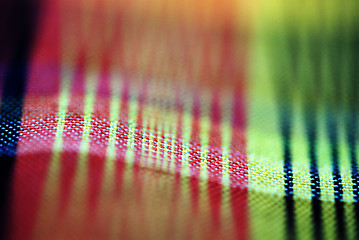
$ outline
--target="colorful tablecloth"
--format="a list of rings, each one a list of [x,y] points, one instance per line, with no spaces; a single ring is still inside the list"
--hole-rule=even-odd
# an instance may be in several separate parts
[[[359,2],[348,0],[222,0],[1,0],[0,8],[0,239],[35,239],[259,239],[359,239],[359,188],[358,184],[359,110]]]

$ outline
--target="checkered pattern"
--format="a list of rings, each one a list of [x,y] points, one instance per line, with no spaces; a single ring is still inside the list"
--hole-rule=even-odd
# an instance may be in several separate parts
[[[358,151],[358,84],[359,54],[357,45],[359,36],[357,15],[359,4],[346,0],[342,3],[332,0],[270,1],[150,0],[45,0],[41,1],[17,0],[19,10],[24,2],[36,10],[32,16],[21,18],[14,26],[21,34],[10,34],[14,39],[10,53],[1,58],[0,79],[1,93],[0,130],[1,184],[1,225],[5,226],[3,238],[16,239],[356,239],[359,233]],[[30,28],[28,22],[31,17],[36,27]]]

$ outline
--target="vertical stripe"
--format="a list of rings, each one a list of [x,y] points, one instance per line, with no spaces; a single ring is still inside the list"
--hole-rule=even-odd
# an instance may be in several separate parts
[[[121,107],[121,100],[120,95],[122,92],[122,82],[116,66],[119,62],[119,51],[121,42],[118,35],[118,32],[121,27],[120,15],[116,18],[113,9],[114,1],[108,1],[105,9],[107,14],[104,18],[105,26],[105,44],[108,44],[105,48],[105,58],[106,70],[104,77],[108,77],[106,84],[107,84],[106,95],[109,94],[109,121],[108,142],[105,155],[104,164],[103,176],[100,183],[99,195],[98,212],[96,225],[102,233],[101,237],[110,239],[111,224],[114,220],[113,215],[112,202],[117,192],[115,187],[116,185],[116,157],[117,133],[119,130],[119,118]],[[115,40],[117,40],[118,47],[110,54],[114,45]],[[117,29],[113,28],[117,25]]]
[[[322,208],[320,200],[321,199],[320,182],[320,178],[318,170],[317,151],[317,132],[316,121],[315,116],[309,116],[306,123],[308,143],[309,147],[310,167],[311,184],[312,202],[313,221],[314,227],[313,225],[314,231],[314,238],[319,240],[323,238],[322,227]],[[306,110],[309,111],[311,110]]]
[[[69,160],[62,152],[64,148],[71,146],[71,140],[66,140],[66,132],[70,131],[71,136],[71,123],[79,120],[67,115],[69,105],[71,101],[71,90],[73,79],[75,75],[74,67],[76,59],[76,45],[77,41],[70,41],[74,39],[64,38],[67,33],[73,34],[76,29],[76,25],[71,27],[63,23],[63,17],[65,16],[70,19],[74,19],[74,12],[72,11],[65,13],[61,6],[57,5],[59,13],[59,27],[58,31],[60,44],[59,43],[60,61],[60,71],[59,75],[60,81],[60,86],[58,100],[57,125],[55,138],[52,147],[52,153],[49,162],[49,167],[44,188],[34,231],[34,238],[45,238],[53,234],[55,230],[56,223],[60,222],[59,229],[62,227],[61,218],[66,212],[67,208],[67,200],[69,195],[66,190],[69,189],[67,186],[71,184],[72,175],[66,172],[65,177],[61,176],[63,169],[62,158],[67,159],[67,164],[72,164],[73,155]]]
[[[248,139],[248,188],[250,227],[250,234],[252,239],[285,239],[286,233],[285,223],[286,219],[285,211],[283,162],[282,143],[279,124],[276,116],[277,108],[276,94],[272,82],[273,67],[269,66],[267,56],[269,54],[265,39],[266,20],[269,16],[269,10],[274,9],[269,3],[261,0],[261,6],[255,16],[257,20],[254,23],[253,36],[251,51],[252,58],[250,60],[250,75],[248,99],[249,104],[247,133]],[[272,21],[277,24],[279,19],[272,17]]]
[[[313,238],[313,223],[311,220],[314,213],[312,207],[312,200],[311,202],[312,195],[311,167],[310,159],[308,150],[311,146],[307,146],[306,137],[306,132],[303,114],[304,111],[301,106],[297,104],[294,108],[293,114],[292,149],[293,183],[293,190],[295,222],[296,230],[296,235],[298,239],[308,239]],[[319,188],[319,183],[317,187]]]
[[[280,119],[281,117],[281,129],[283,141],[283,150],[284,166],[285,188],[285,198],[287,222],[286,221],[287,227],[287,235],[288,239],[295,239],[295,229],[294,210],[293,187],[293,174],[292,169],[291,148],[290,141],[291,121],[291,117],[288,109],[284,109],[286,110],[281,110]]]
[[[0,119],[0,198],[0,238],[5,238],[7,230],[9,229],[9,197],[10,195],[13,170],[15,163],[15,154],[16,154],[22,115],[23,101],[26,88],[26,83],[28,74],[30,57],[34,40],[35,33],[39,11],[39,1],[20,0],[16,1],[5,1],[1,4],[5,9],[10,6],[10,18],[5,20],[5,23],[11,25],[6,38],[11,42],[5,45],[7,51],[10,51],[8,59],[6,59],[6,68],[1,96]],[[4,49],[0,49],[2,55]]]
[[[303,106],[303,114],[304,129],[307,145],[307,152],[303,154],[300,158],[307,155],[309,156],[309,172],[311,187],[311,203],[312,221],[313,237],[318,240],[323,238],[322,211],[320,181],[320,175],[318,169],[318,118],[318,108],[321,107],[319,103],[322,96],[317,92],[321,92],[320,87],[321,69],[320,69],[323,50],[319,44],[317,39],[309,32],[314,30],[303,25],[301,25],[300,32],[298,37],[300,42],[301,52],[299,55],[299,76],[303,85],[304,86],[308,86],[300,92],[302,98],[300,100]],[[313,15],[318,7],[318,2],[313,2],[311,6],[312,10],[307,14]],[[322,21],[322,17],[317,17],[315,23],[317,28],[317,23]],[[298,235],[302,231],[298,229]],[[320,31],[319,29],[315,28],[315,31]]]
[[[44,188],[52,152],[52,146],[55,140],[57,124],[58,119],[55,114],[58,106],[58,94],[60,82],[59,51],[59,23],[58,8],[57,4],[54,0],[52,3],[46,2],[42,7],[41,13],[39,16],[39,37],[34,46],[31,68],[29,72],[29,81],[24,106],[24,112],[19,141],[17,155],[17,159],[14,176],[12,200],[13,204],[12,209],[12,224],[11,233],[13,239],[29,239],[33,233],[39,211],[41,208],[41,199]],[[35,112],[33,106],[38,106]],[[48,95],[42,96],[45,91]]]
[[[327,123],[327,128],[331,152],[332,165],[333,173],[333,178],[335,198],[336,222],[337,220],[337,239],[346,239],[346,232],[344,228],[345,227],[344,216],[344,207],[342,201],[343,193],[343,189],[341,176],[339,166],[338,138],[337,133],[338,135],[337,128],[337,123],[333,116],[328,116]]]
[[[65,217],[66,220],[63,234],[74,231],[83,234],[85,233],[86,212],[89,202],[87,201],[86,194],[88,191],[88,183],[87,178],[89,173],[88,169],[90,138],[90,132],[92,123],[92,119],[95,101],[97,98],[97,83],[99,79],[99,63],[98,59],[91,58],[92,55],[99,55],[99,44],[98,39],[90,39],[84,57],[84,87],[83,110],[83,127],[81,136],[79,142],[80,143],[76,161],[75,172],[73,181],[70,192],[70,197],[68,209],[68,212]],[[80,28],[83,38],[86,38],[90,32],[90,25],[93,29],[91,30],[97,33],[99,32],[99,25],[93,24],[94,20],[94,9],[97,9],[96,1],[86,2],[88,7],[82,11],[80,17],[82,18]]]
[[[102,231],[99,227],[98,218],[98,210],[100,198],[101,184],[104,176],[105,160],[109,138],[109,129],[111,124],[109,120],[110,112],[109,100],[111,96],[110,75],[110,49],[108,49],[112,35],[107,32],[112,32],[106,24],[107,16],[112,14],[107,14],[108,6],[106,6],[106,2],[99,2],[93,18],[97,18],[97,22],[101,27],[98,31],[99,35],[107,36],[107,38],[101,38],[99,42],[99,52],[98,56],[99,60],[99,72],[97,86],[97,97],[94,106],[93,114],[90,132],[90,140],[89,148],[93,149],[90,153],[88,163],[88,203],[87,216],[89,224],[88,228],[93,230],[93,232]]]
[[[221,181],[222,187],[221,200],[222,198],[221,207],[221,217],[222,229],[225,238],[232,238],[236,235],[236,231],[239,226],[235,222],[235,214],[239,214],[235,211],[232,211],[231,199],[230,176],[231,178],[230,162],[234,160],[231,157],[231,152],[232,132],[234,129],[231,121],[233,117],[232,115],[233,103],[233,93],[224,91],[221,94],[222,124],[221,128],[222,150],[222,177]],[[245,238],[240,233],[239,237]],[[237,196],[238,199],[241,196]]]
[[[192,212],[193,206],[191,201],[190,182],[190,177],[189,179],[190,171],[190,165],[189,161],[190,157],[190,152],[189,143],[191,139],[192,125],[193,118],[191,101],[189,101],[190,97],[185,98],[184,107],[183,106],[184,111],[182,115],[183,119],[182,120],[182,154],[181,183],[181,187],[180,189],[181,193],[181,197],[180,202],[185,202],[184,206],[188,206]],[[180,229],[177,231],[182,234],[178,238],[183,238],[187,237],[189,224],[191,224],[191,221],[187,221],[185,215],[178,218],[183,219],[180,224]],[[183,213],[188,212],[188,208],[187,211],[183,211]]]
[[[345,52],[344,58],[347,59],[346,65],[348,70],[347,90],[347,106],[349,113],[347,113],[346,126],[346,139],[347,137],[349,155],[351,166],[351,173],[353,189],[353,202],[351,212],[354,213],[353,219],[354,237],[355,239],[359,238],[359,182],[358,159],[358,136],[359,131],[358,118],[359,111],[358,110],[359,101],[358,94],[359,85],[358,81],[359,77],[359,72],[356,70],[359,68],[358,43],[359,39],[358,18],[354,17],[359,9],[359,4],[350,4],[346,3],[348,12],[347,16],[351,21],[346,25],[348,29],[347,38],[347,52]]]

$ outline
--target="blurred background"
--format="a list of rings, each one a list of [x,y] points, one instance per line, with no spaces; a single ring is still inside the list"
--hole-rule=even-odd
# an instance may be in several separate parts
[[[1,238],[8,239],[356,239],[359,235],[358,142],[359,4],[354,1],[318,0],[290,1],[286,0],[256,1],[172,0],[3,0],[0,4],[0,172],[0,202]]]

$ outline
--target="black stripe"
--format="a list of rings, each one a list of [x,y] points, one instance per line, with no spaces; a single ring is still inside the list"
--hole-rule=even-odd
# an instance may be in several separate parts
[[[358,30],[359,19],[355,17],[349,26],[350,32],[348,44],[348,50],[344,57],[348,59],[349,78],[347,86],[349,115],[348,113],[347,117],[347,121],[346,125],[347,129],[347,138],[349,149],[349,153],[351,161],[354,202],[355,221],[356,233],[356,239],[359,239],[359,176],[358,169],[357,148],[357,141],[359,129],[358,128],[358,115],[359,99],[358,95],[359,87],[359,43],[359,28]],[[359,4],[354,5],[358,11]]]
[[[333,177],[335,204],[337,235],[337,239],[343,240],[347,239],[344,204],[343,201],[343,187],[339,164],[340,163],[338,145],[339,145],[338,132],[338,125],[342,124],[339,120],[341,115],[345,114],[345,95],[347,94],[346,87],[347,82],[343,75],[345,68],[345,59],[348,57],[346,53],[347,44],[346,39],[347,34],[346,29],[347,25],[348,24],[338,19],[344,17],[340,11],[337,14],[338,20],[332,26],[333,32],[328,34],[328,39],[330,39],[327,44],[327,55],[329,62],[328,76],[329,76],[328,82],[330,86],[327,93],[326,106],[326,118],[327,130],[331,153],[332,171]]]
[[[3,11],[1,16],[7,16],[1,24],[7,25],[0,28],[3,32],[2,36],[7,36],[1,40],[1,56],[0,61],[1,67],[5,67],[5,76],[2,88],[2,95],[0,113],[0,227],[0,239],[6,239],[6,232],[9,227],[9,216],[11,188],[11,182],[14,165],[22,114],[23,101],[25,90],[31,46],[35,33],[36,18],[38,14],[38,1],[32,0],[3,0],[0,7]]]
[[[347,134],[346,132],[349,149],[349,153],[351,162],[352,174],[353,192],[354,204],[354,208],[356,227],[356,232],[357,240],[359,237],[359,225],[358,227],[359,219],[359,207],[358,203],[359,199],[359,179],[358,168],[356,152],[356,140],[357,124],[356,122],[357,120],[355,111],[351,111],[349,116],[348,116],[346,125],[347,127]]]
[[[322,65],[323,44],[316,34],[310,33],[307,32],[306,40],[302,43],[307,46],[309,50],[308,55],[308,59],[302,59],[310,62],[310,68],[306,65],[306,67],[302,74],[301,82],[302,86],[301,93],[304,109],[304,117],[307,141],[308,141],[308,145],[310,164],[311,192],[311,206],[312,210],[313,234],[314,239],[320,240],[323,239],[322,208],[321,198],[320,179],[318,168],[317,145],[317,138],[318,130],[317,121],[318,117],[317,112],[321,105],[322,93],[323,88],[322,83],[322,74],[320,66]],[[322,21],[321,17],[318,15],[318,21]]]
[[[287,47],[286,51],[290,54],[286,64],[281,67],[285,66],[289,68],[292,75],[286,72],[283,76],[285,81],[279,84],[283,85],[278,88],[281,92],[279,94],[281,103],[281,129],[283,142],[284,166],[285,188],[286,215],[287,219],[287,240],[293,240],[297,239],[295,220],[295,202],[293,192],[293,172],[292,165],[291,142],[292,117],[293,100],[295,92],[296,81],[298,76],[299,44],[299,38],[296,32],[292,32],[288,21],[287,31],[286,35]]]
[[[347,239],[347,236],[345,226],[345,222],[344,205],[342,201],[343,199],[343,189],[341,176],[339,168],[338,144],[338,140],[337,125],[336,116],[332,114],[332,115],[327,116],[327,132],[328,130],[330,144],[332,161],[333,179],[334,188],[335,204],[336,215],[337,229],[337,238],[343,240]]]
[[[290,134],[292,118],[291,113],[289,109],[284,106],[281,110],[280,119],[281,117],[281,130],[283,142],[284,154],[284,166],[285,188],[285,197],[287,225],[286,228],[287,232],[286,235],[288,240],[292,240],[296,239],[295,226],[295,213],[294,209],[293,188],[293,177],[292,166],[291,155],[290,138]]]
[[[285,41],[289,41],[288,51],[290,55],[289,58],[286,57],[274,63],[276,68],[281,69],[287,68],[291,71],[278,71],[276,74],[276,92],[279,109],[279,122],[282,139],[283,148],[284,168],[285,188],[285,192],[286,224],[286,236],[288,240],[296,240],[295,211],[293,188],[293,178],[291,148],[291,139],[292,117],[292,108],[293,96],[294,82],[289,73],[291,73],[295,76],[297,72],[298,38],[289,31],[285,36]]]
[[[311,186],[312,202],[313,223],[314,227],[314,239],[320,240],[323,238],[322,229],[322,223],[321,219],[322,213],[322,207],[320,199],[321,195],[320,184],[320,179],[317,164],[317,151],[316,147],[317,133],[317,127],[315,119],[316,117],[312,111],[308,107],[306,111],[306,129],[309,147],[310,165]]]

